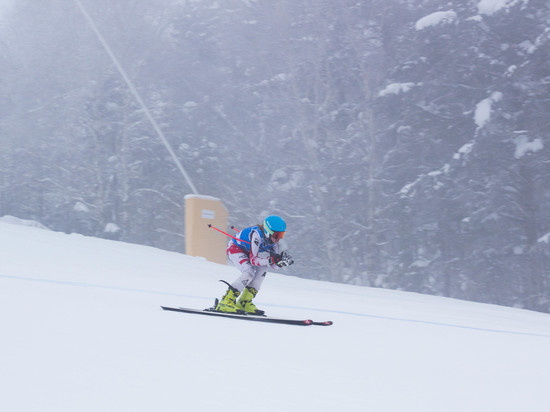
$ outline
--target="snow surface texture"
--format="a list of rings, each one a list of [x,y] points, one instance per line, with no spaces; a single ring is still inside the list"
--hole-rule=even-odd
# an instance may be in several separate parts
[[[476,109],[474,115],[474,121],[478,127],[482,127],[490,121],[493,103],[498,102],[502,100],[502,93],[498,92],[493,92],[491,96],[481,101],[476,105]]]
[[[306,327],[246,322],[161,311],[160,305],[205,308],[226,289],[217,279],[233,280],[238,274],[235,268],[153,248],[45,230],[12,218],[0,222],[0,296],[2,335],[0,342],[0,411],[91,411],[187,411],[320,412],[349,411],[490,412],[547,412],[550,401],[550,316],[542,313],[394,291],[319,282],[270,273],[256,301],[273,316],[335,321],[332,327]]]
[[[425,29],[425,28],[442,24],[452,23],[456,20],[457,16],[455,12],[451,10],[447,11],[441,11],[435,12],[422,18],[417,21],[414,28],[418,31]]]
[[[478,13],[485,15],[491,15],[501,10],[509,8],[519,4],[526,4],[529,0],[481,0],[478,4]]]
[[[514,139],[514,143],[516,144],[516,149],[514,155],[515,158],[518,159],[522,157],[526,154],[530,152],[536,152],[543,149],[544,145],[541,139],[537,138],[532,141],[529,141],[528,136],[520,136]]]
[[[408,92],[411,88],[415,86],[415,84],[410,82],[406,83],[394,83],[390,84],[387,86],[381,91],[377,94],[381,97],[389,95],[397,95],[399,94]]]
[[[415,29],[418,31],[431,27],[444,24],[449,24],[455,22],[457,18],[456,12],[452,10],[448,10],[446,11],[437,11],[421,18],[415,24]],[[477,4],[478,13],[481,15],[492,15],[502,10],[506,10],[514,6],[527,4],[528,0],[480,0]],[[477,19],[474,15],[473,19]]]

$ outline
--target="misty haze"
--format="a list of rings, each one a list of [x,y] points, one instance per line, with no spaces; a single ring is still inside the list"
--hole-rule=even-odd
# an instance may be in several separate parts
[[[285,239],[297,263],[284,273],[319,280],[410,291],[550,312],[550,3],[542,0],[448,0],[352,0],[80,0],[104,37],[199,193],[222,199],[230,214],[230,224],[241,228],[258,222],[273,212],[285,218],[288,228]],[[50,229],[185,252],[184,196],[194,192],[74,0],[0,1],[0,215],[36,221]]]

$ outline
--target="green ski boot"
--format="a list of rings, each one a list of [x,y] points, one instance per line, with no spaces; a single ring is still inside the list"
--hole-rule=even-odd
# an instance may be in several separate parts
[[[226,293],[223,297],[221,301],[219,301],[215,309],[217,311],[229,313],[242,313],[242,310],[238,308],[236,301],[240,294],[240,292],[235,288],[230,285]]]
[[[258,292],[257,290],[251,287],[246,287],[236,305],[237,309],[244,312],[248,314],[259,315],[264,315],[265,312],[263,310],[259,310],[252,302]]]

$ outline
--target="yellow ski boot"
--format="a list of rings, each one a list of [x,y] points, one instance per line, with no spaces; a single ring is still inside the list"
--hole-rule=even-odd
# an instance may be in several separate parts
[[[235,288],[230,285],[226,293],[223,297],[221,301],[219,301],[215,308],[216,311],[224,312],[229,313],[242,313],[242,310],[238,308],[236,301],[240,294],[240,292]]]
[[[265,312],[263,310],[259,310],[252,302],[258,291],[251,287],[246,287],[243,292],[239,300],[236,305],[236,308],[241,311],[243,311],[248,314],[257,315],[264,315]]]

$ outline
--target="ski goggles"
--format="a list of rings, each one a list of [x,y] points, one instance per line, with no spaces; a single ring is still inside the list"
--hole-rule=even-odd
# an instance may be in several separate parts
[[[273,231],[266,227],[265,230],[266,234],[268,234],[270,238],[271,239],[275,242],[277,242],[281,240],[284,237],[285,231]]]

